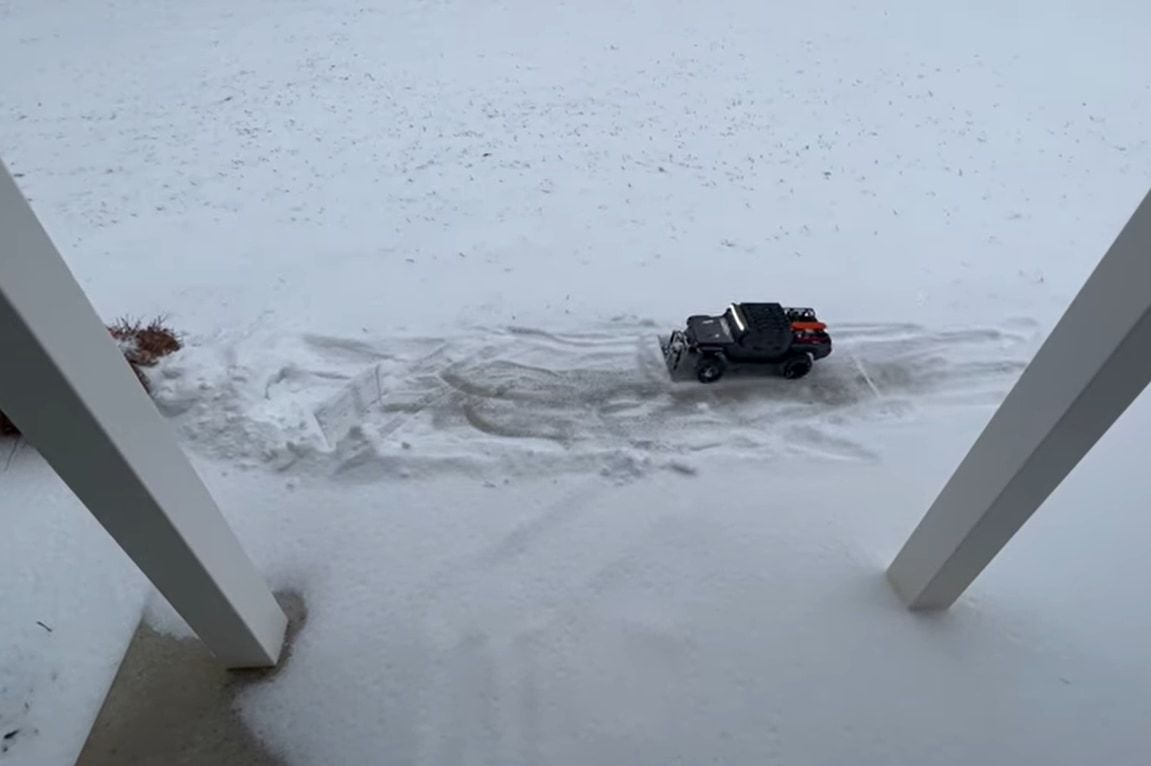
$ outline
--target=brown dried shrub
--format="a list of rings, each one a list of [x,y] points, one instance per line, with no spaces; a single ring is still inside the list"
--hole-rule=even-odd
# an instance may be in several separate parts
[[[161,316],[144,326],[139,320],[121,319],[108,329],[111,334],[121,345],[128,360],[135,365],[146,367],[154,366],[160,359],[173,353],[181,348],[181,343],[177,335],[164,325],[164,320]]]

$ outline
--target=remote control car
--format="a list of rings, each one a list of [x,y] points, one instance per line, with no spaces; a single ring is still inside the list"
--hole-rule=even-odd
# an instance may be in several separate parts
[[[661,346],[673,381],[694,378],[703,383],[712,383],[720,379],[729,368],[748,365],[766,366],[785,378],[800,379],[810,372],[814,361],[828,356],[833,349],[826,324],[819,321],[813,309],[784,307],[777,303],[733,303],[721,316],[696,315],[688,318],[685,330],[673,332],[667,339],[661,339]]]

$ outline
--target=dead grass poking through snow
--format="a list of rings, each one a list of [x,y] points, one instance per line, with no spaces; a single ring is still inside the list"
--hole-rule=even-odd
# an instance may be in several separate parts
[[[122,352],[145,389],[149,390],[149,382],[143,368],[153,367],[163,358],[179,350],[182,346],[179,336],[166,325],[163,317],[159,317],[146,324],[139,320],[123,318],[107,328],[109,332],[119,345]],[[4,413],[0,411],[0,436],[20,436],[20,431]]]

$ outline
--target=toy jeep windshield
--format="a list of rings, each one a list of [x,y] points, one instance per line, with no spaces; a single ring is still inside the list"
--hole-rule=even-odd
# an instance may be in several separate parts
[[[686,329],[674,332],[660,343],[673,380],[694,378],[703,383],[718,381],[730,368],[755,365],[766,367],[787,379],[803,378],[812,368],[814,361],[829,356],[833,347],[825,324],[819,321],[813,309],[784,307],[777,303],[734,303],[720,316],[695,315],[687,318]]]

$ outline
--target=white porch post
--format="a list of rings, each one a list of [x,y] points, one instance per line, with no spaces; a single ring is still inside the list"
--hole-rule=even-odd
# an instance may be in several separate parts
[[[1151,380],[1151,193],[1142,202],[891,565],[887,575],[900,596],[912,609],[944,609],[951,605]]]
[[[0,166],[0,406],[219,659],[229,667],[274,666],[280,652],[287,620],[243,550],[212,499],[5,168]]]

